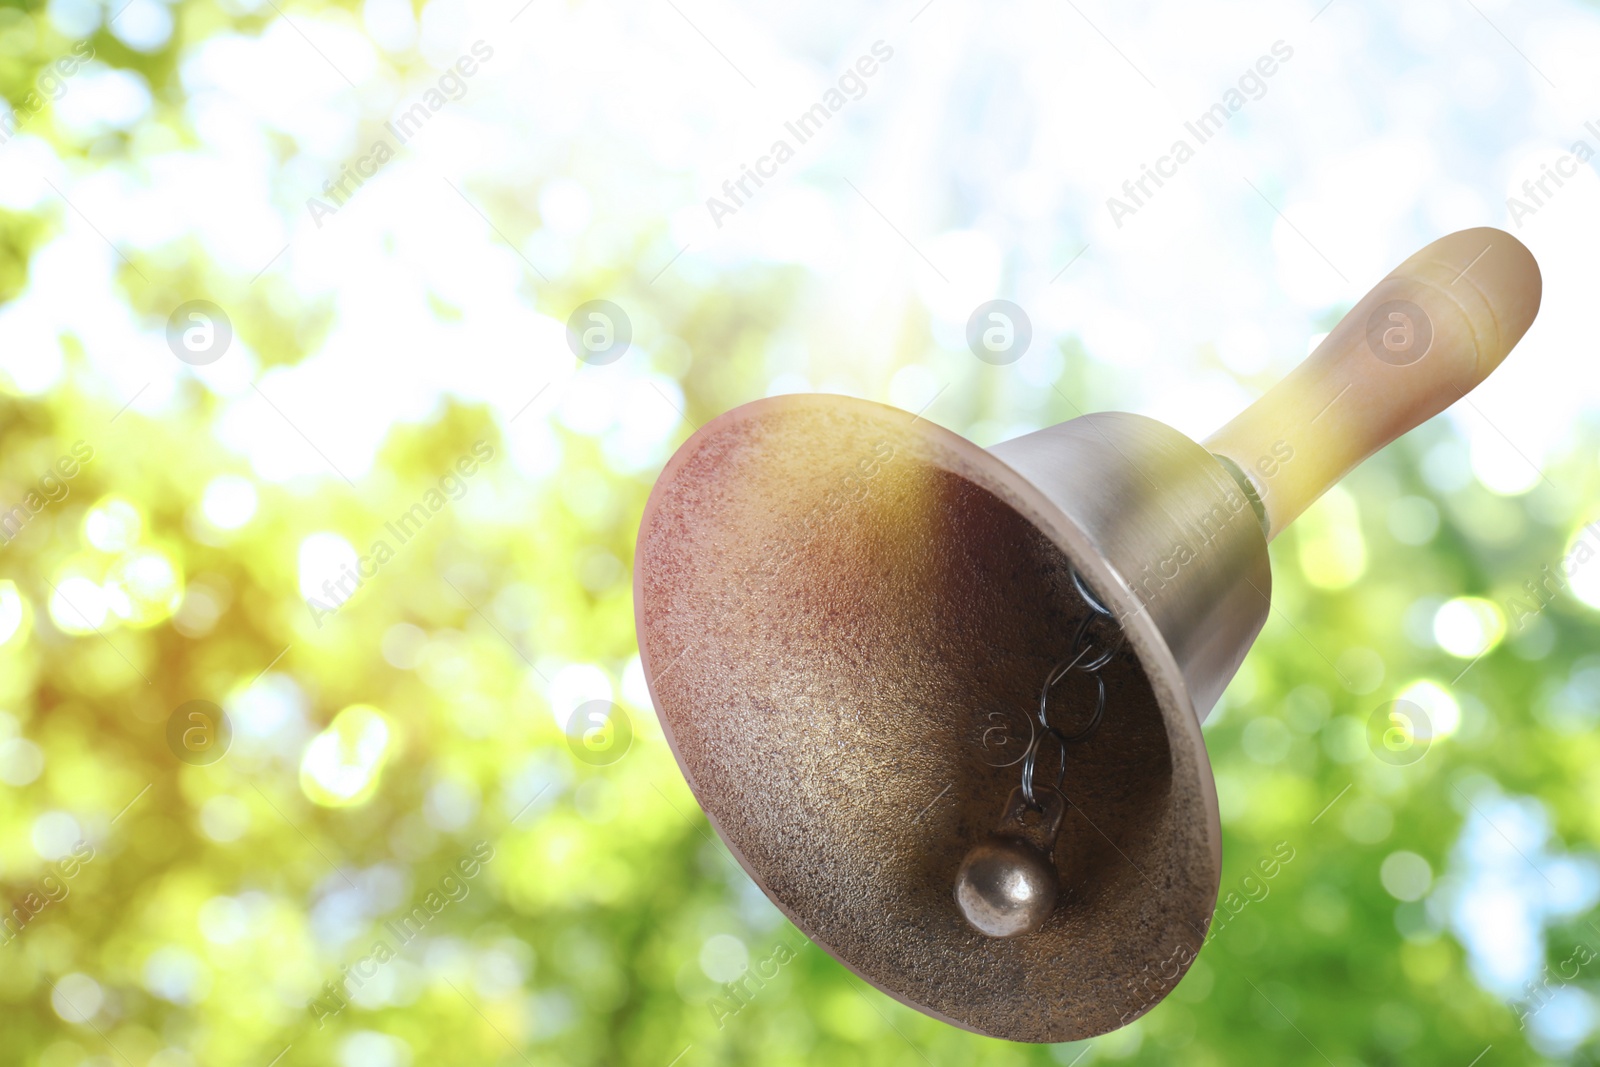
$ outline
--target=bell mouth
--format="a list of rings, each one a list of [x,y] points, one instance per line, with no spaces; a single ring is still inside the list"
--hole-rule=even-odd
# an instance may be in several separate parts
[[[733,855],[786,916],[850,970],[903,1003],[968,1030],[1015,1041],[1059,1042],[1093,1037],[1134,1020],[1171,991],[1203,944],[1220,878],[1220,832],[1214,786],[1195,711],[1173,657],[1131,593],[1062,511],[997,457],[926,420],[886,406],[838,396],[796,395],[757,401],[724,414],[697,432],[667,464],[645,508],[635,560],[635,608],[642,662],[665,735],[696,797]],[[1089,740],[1071,747],[1061,789],[1069,804],[1053,857],[1061,887],[1050,917],[1034,932],[999,940],[968,926],[952,893],[964,856],[990,834],[1012,789],[1042,683],[1066,650],[1086,609],[1073,574],[1122,622],[1124,647],[1102,671],[1108,691],[1104,722]],[[1050,703],[1065,733],[1088,712],[1082,682]]]

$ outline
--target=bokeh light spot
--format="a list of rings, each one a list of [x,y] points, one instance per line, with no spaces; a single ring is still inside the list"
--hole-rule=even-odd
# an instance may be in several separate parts
[[[104,996],[100,985],[87,975],[74,972],[63,976],[54,983],[51,995],[51,1003],[57,1015],[65,1021],[78,1024],[88,1024],[99,1012],[104,1002]]]
[[[1386,891],[1398,900],[1409,902],[1418,900],[1427,893],[1432,884],[1432,870],[1426,859],[1416,853],[1408,851],[1398,851],[1385,858],[1380,869],[1380,879]]]
[[[346,708],[337,714],[327,728],[312,739],[305,751],[300,770],[301,787],[308,799],[323,806],[338,807],[360,804],[370,798],[376,790],[381,770],[389,754],[391,730],[382,712],[370,705],[358,704]]]
[[[298,558],[299,589],[302,597],[308,601],[316,600],[326,607],[338,606],[353,595],[356,582],[352,582],[348,576],[357,574],[358,554],[350,542],[340,535],[329,532],[315,532],[303,539],[299,547]],[[340,588],[341,579],[345,581],[344,589]]]
[[[89,543],[103,552],[116,553],[128,550],[138,543],[143,527],[143,517],[137,505],[122,496],[110,495],[96,502],[84,516],[84,534]]]
[[[235,475],[222,475],[212,480],[207,486],[201,501],[201,510],[208,522],[219,529],[236,530],[248,523],[255,514],[258,506],[258,496],[255,486],[249,479]]]
[[[1440,740],[1454,735],[1460,726],[1461,717],[1460,706],[1453,696],[1440,683],[1427,679],[1411,682],[1398,695],[1397,699],[1413,703],[1421,707],[1427,716],[1427,722],[1431,728],[1431,740]]]
[[[1343,589],[1355,583],[1365,572],[1367,564],[1366,545],[1360,528],[1359,513],[1354,497],[1341,487],[1335,486],[1297,520],[1301,568],[1308,582],[1318,588],[1329,590]]]
[[[51,597],[49,607],[51,619],[59,629],[68,634],[79,635],[93,633],[105,622],[110,612],[109,598],[101,586],[85,576],[72,576],[57,582]]]
[[[133,626],[151,626],[168,619],[183,602],[183,584],[176,563],[163,552],[146,548],[126,557],[115,565],[108,576],[104,590],[107,603],[116,615]]]
[[[23,631],[23,625],[27,617],[27,606],[15,582],[9,579],[0,580],[0,644],[4,644]]]
[[[1562,565],[1573,595],[1587,606],[1600,610],[1600,558],[1600,519],[1577,529],[1569,541]]]
[[[1483,655],[1500,643],[1506,632],[1506,621],[1501,609],[1491,601],[1473,597],[1462,597],[1449,600],[1436,611],[1433,624],[1434,638],[1442,649],[1457,658],[1470,659]]]
[[[749,966],[749,953],[744,943],[737,937],[727,934],[718,934],[707,939],[700,950],[699,961],[702,972],[714,982],[729,982],[739,977]]]

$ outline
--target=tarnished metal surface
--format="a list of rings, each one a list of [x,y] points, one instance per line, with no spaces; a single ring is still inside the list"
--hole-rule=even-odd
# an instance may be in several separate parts
[[[1217,459],[1183,435],[1155,420],[1125,412],[1089,414],[997,445],[990,451],[1038,488],[1080,528],[1089,533],[1097,554],[1120,575],[1173,654],[1202,723],[1238,667],[1268,618],[1271,577],[1264,533],[1246,494]]]
[[[636,608],[644,666],[666,734],[696,795],[737,859],[795,924],[855,972],[905,1003],[969,1029],[1014,1040],[1055,1042],[1090,1037],[1132,1020],[1169,991],[1200,947],[1214,906],[1219,872],[1215,796],[1196,717],[1177,665],[1149,617],[1080,531],[1043,494],[977,446],[902,411],[838,397],[800,396],[749,404],[709,424],[675,456],[658,482],[641,527],[636,563]],[[1027,730],[1025,713],[1072,636],[1083,606],[1069,579],[1072,564],[1125,624],[1128,643],[1107,669],[1107,721],[1092,740],[1073,747],[1064,790],[1069,803],[1055,854],[1062,892],[1040,931],[1001,941],[978,934],[963,920],[951,891],[964,855],[989,835],[1018,778],[993,730]],[[1085,692],[1065,695],[1061,707],[1085,706]]]

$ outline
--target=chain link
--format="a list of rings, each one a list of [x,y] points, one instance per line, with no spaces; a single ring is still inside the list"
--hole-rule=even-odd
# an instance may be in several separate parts
[[[1121,649],[1123,638],[1120,628],[1116,628],[1112,615],[1088,590],[1075,570],[1073,583],[1088,609],[1077,628],[1068,657],[1051,670],[1041,690],[1036,718],[1040,729],[1035,731],[1023,759],[1021,787],[1024,799],[1031,808],[1037,809],[1041,807],[1035,795],[1036,766],[1041,743],[1047,735],[1055,740],[1060,754],[1059,764],[1053,787],[1058,792],[1065,780],[1068,745],[1088,740],[1095,734],[1104,719],[1106,698],[1106,686],[1102,671]],[[1087,725],[1075,734],[1067,736],[1049,723],[1049,698],[1052,689],[1074,669],[1093,675],[1097,690],[1095,709]],[[1114,634],[1101,639],[1098,652],[1090,632],[1092,625],[1108,623],[1114,628]]]

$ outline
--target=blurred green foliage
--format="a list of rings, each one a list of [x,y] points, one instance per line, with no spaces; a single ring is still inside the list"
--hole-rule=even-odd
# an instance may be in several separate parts
[[[94,852],[0,952],[0,1062],[44,1067],[400,1063],[723,1064],[1304,1063],[1449,1065],[1539,1063],[1511,1006],[1479,985],[1454,930],[1385,889],[1381,867],[1395,851],[1416,852],[1442,877],[1473,811],[1465,796],[1486,777],[1508,795],[1538,797],[1565,847],[1583,853],[1600,830],[1600,740],[1551,708],[1594,649],[1594,614],[1567,595],[1469,669],[1418,630],[1418,605],[1472,595],[1503,604],[1594,515],[1593,427],[1573,429],[1585,445],[1522,498],[1499,497],[1471,482],[1449,491],[1421,472],[1463,447],[1446,425],[1428,426],[1364,466],[1339,497],[1273,545],[1276,613],[1207,733],[1225,818],[1225,895],[1283,842],[1296,856],[1208,947],[1175,993],[1133,1026],[1084,1045],[1032,1048],[980,1038],[916,1014],[863,985],[779,917],[711,834],[646,708],[624,700],[638,736],[622,761],[597,768],[574,759],[549,707],[549,676],[573,664],[593,665],[621,687],[635,655],[628,560],[651,475],[615,472],[593,438],[560,428],[561,468],[536,481],[517,474],[488,411],[455,404],[391,436],[373,473],[352,489],[335,478],[273,485],[216,442],[216,402],[193,380],[177,414],[158,419],[108,406],[75,356],[66,383],[46,396],[0,400],[0,508],[16,502],[80,439],[95,456],[0,552],[23,615],[0,649],[0,736],[8,782],[0,786],[0,888],[15,906],[61,873],[45,860],[67,826]],[[670,300],[623,278],[592,277],[540,297],[555,318],[577,297],[604,291],[668,324],[689,350],[656,355],[684,385],[688,418],[698,422],[765,389],[764,352],[794,293],[785,275],[748,272],[705,291],[680,281]],[[467,489],[319,628],[298,591],[297,551],[308,534],[333,530],[363,549],[482,439],[498,449]],[[314,349],[327,308],[295,306],[210,270],[196,255],[122,274],[129,306],[157,319],[204,278],[265,364],[295,361]],[[299,784],[307,747],[343,708],[376,706],[390,731],[371,799],[344,808],[315,804]],[[479,875],[372,984],[377,993],[321,1020],[306,1006],[482,840],[494,850]],[[1433,679],[1460,707],[1460,729],[1409,767],[1383,764],[1366,742],[1371,714],[1417,679]],[[139,70],[170,109],[182,104],[175,59],[184,42],[229,24],[248,34],[268,19],[182,3],[172,44],[148,55],[100,30],[92,40],[102,61]],[[86,630],[53,601],[72,575],[107,584],[129,559],[170,560],[176,584]],[[0,8],[0,91],[16,102],[70,42],[36,8]],[[209,766],[184,764],[165,743],[169,715],[196,698],[217,702],[235,718],[233,749]],[[1119,383],[1073,345],[1058,387],[1034,412],[1045,423],[1096,407]],[[47,217],[0,213],[0,301],[13,298],[53,224]],[[987,368],[935,414],[957,430],[1007,416],[1002,368]],[[248,521],[226,530],[206,519],[202,493],[226,474],[251,479],[260,497]],[[777,975],[732,1014],[720,973],[743,954],[752,966],[782,956]],[[1581,916],[1549,933],[1552,964],[1584,936]],[[116,137],[57,149],[95,159],[127,150]],[[48,110],[29,129],[50,133]]]

